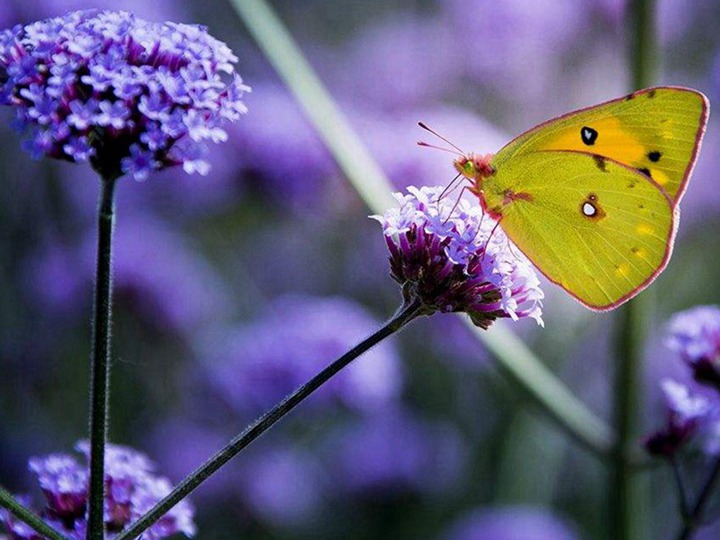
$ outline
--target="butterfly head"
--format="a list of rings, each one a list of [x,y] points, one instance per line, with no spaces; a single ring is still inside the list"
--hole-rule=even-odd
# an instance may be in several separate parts
[[[476,194],[480,195],[482,191],[483,180],[495,174],[495,170],[492,164],[493,154],[487,154],[481,155],[470,153],[460,157],[454,161],[454,165],[459,174],[471,181],[472,185],[469,190]]]

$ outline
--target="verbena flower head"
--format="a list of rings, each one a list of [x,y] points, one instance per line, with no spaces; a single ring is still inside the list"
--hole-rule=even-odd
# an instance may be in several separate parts
[[[672,456],[686,444],[696,432],[699,424],[711,419],[715,411],[711,402],[704,396],[691,392],[690,388],[683,384],[671,379],[665,379],[660,383],[665,397],[667,412],[667,419],[664,427],[647,437],[645,441],[645,447],[649,453],[660,456]]]
[[[118,532],[141,516],[172,490],[169,480],[154,473],[154,465],[145,455],[130,448],[114,445],[107,445],[105,460],[106,465],[105,478],[106,489],[105,508],[105,523],[110,534]],[[54,454],[30,459],[29,468],[36,476],[46,499],[42,514],[47,523],[70,538],[85,538],[89,472],[87,465],[80,464],[75,457],[63,454]],[[187,501],[182,501],[142,535],[143,539],[158,540],[179,533],[192,537],[196,530],[193,520],[193,509]],[[8,530],[10,540],[39,540],[39,535],[13,518],[7,513],[0,513],[0,520]],[[89,461],[89,443],[81,442],[76,447]]]
[[[407,195],[395,194],[399,207],[390,209],[382,216],[370,216],[381,223],[390,253],[391,276],[402,285],[405,298],[419,298],[428,312],[467,312],[478,327],[486,328],[498,317],[508,317],[516,320],[523,317],[532,317],[542,326],[541,312],[543,293],[539,287],[539,280],[530,263],[512,246],[505,235],[490,218],[484,216],[479,204],[474,205],[465,200],[456,201],[449,197],[439,199],[443,187],[417,187],[410,186]]]
[[[126,12],[88,10],[72,12],[62,16],[3,31],[0,35],[0,104],[17,107],[16,127],[29,135],[25,146],[35,158],[44,156],[78,162],[88,161],[104,177],[117,177],[127,173],[143,180],[150,172],[181,164],[186,172],[206,174],[210,165],[203,159],[209,142],[221,142],[228,139],[221,122],[235,120],[247,110],[241,98],[249,89],[232,67],[238,59],[225,44],[210,36],[204,27],[170,22],[160,23],[148,22]]]
[[[720,389],[720,308],[716,306],[699,306],[674,315],[667,326],[669,334],[666,340],[668,347],[679,354],[689,365],[693,371],[693,376],[698,382],[705,383]]]

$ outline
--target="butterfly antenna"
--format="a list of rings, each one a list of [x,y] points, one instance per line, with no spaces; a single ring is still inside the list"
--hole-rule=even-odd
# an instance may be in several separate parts
[[[455,155],[464,155],[452,149],[446,148],[431,144],[428,143],[423,141],[418,141],[417,143],[419,147],[420,146],[439,150],[454,154]]]
[[[418,122],[418,125],[423,129],[429,132],[440,139],[448,144],[458,152],[462,155],[465,155],[465,152],[445,137],[439,134],[439,133],[432,129],[422,122]],[[421,144],[421,146],[432,146],[425,144]]]

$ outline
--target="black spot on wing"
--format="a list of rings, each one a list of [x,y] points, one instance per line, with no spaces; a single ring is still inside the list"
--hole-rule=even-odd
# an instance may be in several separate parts
[[[646,168],[638,168],[637,171],[643,174],[649,178],[652,178],[650,169]]]
[[[584,144],[588,146],[594,145],[598,137],[598,132],[591,127],[583,126],[580,131],[581,139]]]
[[[652,151],[647,154],[648,159],[653,162],[658,162],[662,156],[661,152],[657,151]]]
[[[647,92],[647,97],[650,99],[654,98],[656,94],[656,89],[655,91],[654,89]]]

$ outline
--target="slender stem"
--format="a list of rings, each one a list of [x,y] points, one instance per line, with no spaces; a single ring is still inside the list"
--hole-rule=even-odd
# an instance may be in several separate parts
[[[50,540],[67,540],[66,538],[51,527],[33,512],[26,508],[7,491],[0,486],[0,506],[5,508],[14,516],[29,526],[35,531]]]
[[[683,528],[678,537],[679,540],[689,540],[692,536],[697,528],[701,523],[704,511],[708,502],[720,479],[720,457],[717,457],[711,470],[700,492],[696,501],[685,520]]]
[[[615,435],[607,423],[592,413],[533,353],[514,333],[500,325],[496,325],[489,331],[482,331],[476,327],[466,318],[466,323],[498,361],[499,366],[504,375],[514,382],[533,401],[565,432],[576,441],[602,459],[610,457],[614,445]]]
[[[93,317],[93,345],[91,365],[90,414],[90,464],[89,509],[87,540],[102,540],[104,536],[104,459],[108,428],[108,416],[110,357],[111,309],[112,287],[111,273],[112,241],[114,214],[114,195],[115,179],[102,179],[98,215],[98,237],[94,316]]]
[[[627,540],[643,537],[643,491],[634,473],[630,457],[637,438],[637,413],[640,409],[642,355],[647,323],[646,315],[651,312],[650,305],[653,301],[652,291],[647,291],[621,308],[617,318],[617,334],[613,417],[617,437],[611,465],[609,496],[609,537],[620,540]],[[654,0],[631,0],[628,32],[631,40],[630,51],[633,90],[649,86],[652,82],[657,54],[655,41]]]
[[[678,461],[673,455],[669,459],[677,491],[681,516],[684,522],[686,522],[690,515],[688,498],[687,496],[687,492]]]
[[[617,317],[618,333],[615,372],[614,393],[614,422],[617,438],[611,463],[610,498],[610,532],[609,537],[620,540],[628,540],[639,537],[634,534],[637,523],[637,487],[634,483],[633,472],[630,460],[630,453],[636,440],[637,419],[635,414],[639,409],[640,385],[640,372],[645,325],[643,304],[646,298],[636,298],[621,309]]]
[[[630,33],[632,41],[631,52],[633,91],[652,85],[656,78],[657,65],[659,58],[656,35],[656,4],[655,0],[633,0],[631,6],[631,12]]]
[[[418,300],[404,306],[380,329],[330,364],[311,379],[286,397],[274,407],[266,412],[207,461],[182,481],[174,490],[131,526],[115,538],[115,540],[127,540],[137,537],[221,467],[256,439],[336,374],[359,356],[387,337],[398,331],[412,320],[423,313],[423,308]]]

